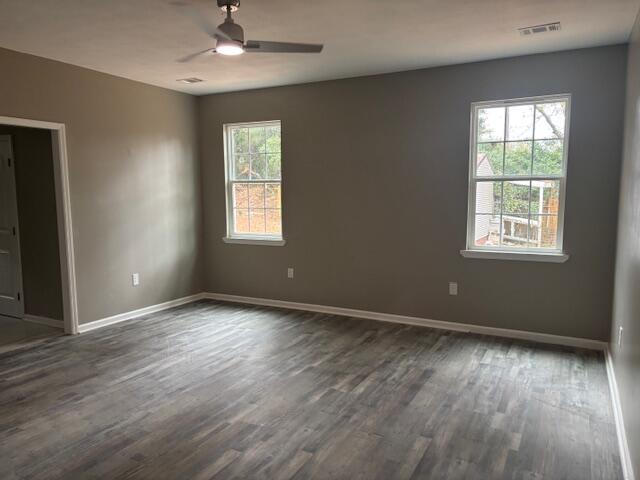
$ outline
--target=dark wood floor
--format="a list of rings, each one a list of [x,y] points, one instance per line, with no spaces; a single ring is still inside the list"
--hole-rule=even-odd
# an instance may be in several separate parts
[[[0,354],[0,479],[255,479],[597,479],[622,479],[603,357],[596,352],[528,344],[524,342],[319,314],[206,302],[200,302],[76,337],[54,337],[32,348]]]

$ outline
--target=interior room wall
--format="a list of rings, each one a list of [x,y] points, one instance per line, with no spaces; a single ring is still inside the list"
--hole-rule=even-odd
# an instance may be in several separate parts
[[[202,288],[199,262],[201,234],[201,204],[196,129],[196,99],[191,96],[65,64],[0,48],[0,115],[62,123],[66,125],[80,324],[200,292]],[[141,285],[132,287],[131,275],[139,272]]]
[[[622,138],[627,47],[623,45],[513,58],[392,74],[199,97],[198,104],[204,204],[205,285],[207,291],[343,307],[600,340],[609,339],[617,204]],[[461,258],[466,238],[470,111],[471,102],[563,93],[572,93],[564,246],[571,259],[563,264]],[[225,233],[225,203],[223,129],[225,123],[271,120],[282,120],[284,247],[226,244],[221,240]],[[459,282],[459,296],[448,296],[448,281]],[[295,267],[295,279],[287,279],[287,267]]]
[[[52,136],[49,130],[18,127],[9,127],[0,125],[0,135],[11,135],[15,169],[23,285],[24,311],[28,314],[63,321],[63,308],[61,274],[52,149]]]
[[[640,409],[637,402],[640,397],[640,222],[640,16],[636,22],[629,45],[624,146],[619,205],[619,213],[613,309],[613,319],[611,329],[611,353],[621,401],[628,442],[635,474],[640,476]],[[622,330],[621,344],[618,344],[620,327]]]

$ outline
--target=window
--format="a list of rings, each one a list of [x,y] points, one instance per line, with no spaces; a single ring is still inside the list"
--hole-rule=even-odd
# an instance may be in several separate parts
[[[281,126],[279,121],[225,125],[225,151],[227,198],[227,236],[224,241],[243,240],[253,240],[257,243],[269,243],[282,244],[281,167]]]
[[[562,237],[567,158],[567,141],[569,126],[570,96],[565,95],[472,104],[469,204],[467,251],[490,251],[552,254],[562,253]]]

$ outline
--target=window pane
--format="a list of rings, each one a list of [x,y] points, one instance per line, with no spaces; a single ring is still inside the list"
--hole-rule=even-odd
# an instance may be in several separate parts
[[[546,180],[542,181],[538,180],[532,180],[531,201],[531,214],[550,214],[557,215],[559,211],[559,196],[560,180]]]
[[[281,209],[266,209],[266,233],[271,234],[281,234]]]
[[[532,152],[532,142],[528,141],[522,142],[507,142],[505,148],[505,158],[504,175],[530,175],[531,170]]]
[[[542,194],[542,204],[539,213],[557,215],[559,212],[559,201],[560,181],[556,180],[548,180],[541,182]],[[538,211],[532,208],[532,214]]]
[[[502,175],[503,171],[503,161],[504,143],[479,143],[477,149],[476,176],[489,176]]]
[[[275,154],[267,154],[267,179],[281,179],[281,156],[280,152]]]
[[[502,187],[502,182],[498,181],[479,181],[476,185],[476,213],[495,214],[499,214],[501,209]]]
[[[523,105],[506,104],[499,101],[476,109],[475,137],[473,143],[472,174],[473,205],[474,237],[470,241],[470,249],[474,246],[501,249],[556,249],[563,247],[556,242],[559,229],[558,220],[564,207],[561,203],[560,192],[565,173],[564,154],[566,135],[565,126],[569,112],[569,99],[551,100],[541,97]]]
[[[505,118],[505,107],[494,107],[492,108],[483,108],[478,110],[478,141],[483,142],[500,141],[504,140]]]
[[[566,109],[566,102],[557,102],[540,104],[536,106],[535,131],[535,138],[538,139],[564,138],[564,133]]]
[[[247,209],[234,209],[234,233],[249,233],[249,217]]]
[[[530,180],[524,180],[522,181],[505,181],[503,185],[503,214],[529,214],[530,187]]]
[[[227,144],[225,149],[227,182],[231,184],[227,192],[230,212],[228,221],[230,230],[229,234],[247,238],[266,235],[281,236],[281,211],[282,207],[281,190],[281,129],[279,122],[225,125]]]
[[[265,188],[264,184],[251,184],[249,187],[249,208],[264,208],[265,204],[265,198],[264,194],[265,192]]]
[[[562,175],[563,148],[563,140],[539,140],[534,142],[534,149],[533,172],[536,175]]]
[[[234,170],[233,179],[238,180],[242,180],[249,179],[249,168],[250,170],[249,157],[246,155],[234,155]]]
[[[279,152],[281,151],[281,139],[280,126],[271,126],[266,128],[266,150],[268,153]]]
[[[249,130],[249,139],[250,153],[264,153],[266,150],[266,135],[264,127],[251,127]]]
[[[239,208],[244,209],[248,208],[248,184],[233,184],[233,208]]]
[[[249,210],[250,220],[250,233],[260,233],[265,234],[265,212],[264,207],[260,209],[253,209]]]
[[[537,215],[532,215],[531,218],[530,242],[531,246],[543,248],[557,248],[557,241],[558,217],[555,215],[545,215],[541,216]]]
[[[232,148],[234,153],[247,153],[249,152],[248,128],[234,128],[232,131]]]
[[[500,242],[500,234],[499,223],[500,219],[499,215],[475,215],[475,235],[474,244],[477,246],[499,246]]]
[[[502,246],[514,248],[515,247],[522,247],[524,248],[529,246],[528,242],[529,220],[527,215],[509,215],[503,214],[502,219]]]
[[[523,105],[517,106],[508,107],[507,118],[507,140],[528,140],[533,138],[533,125],[534,109],[533,105]]]
[[[266,175],[266,159],[264,154],[260,154],[256,155],[250,155],[251,167],[251,179],[256,180],[261,180],[265,179]]]
[[[266,184],[266,208],[281,208],[281,191],[280,184]]]

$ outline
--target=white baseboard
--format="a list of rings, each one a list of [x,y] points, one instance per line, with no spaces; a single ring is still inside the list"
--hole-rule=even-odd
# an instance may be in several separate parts
[[[64,320],[58,320],[45,317],[37,316],[28,314],[24,314],[22,318],[24,321],[50,326],[52,327],[64,329]]]
[[[205,298],[203,294],[199,293],[158,304],[119,314],[79,325],[78,330],[79,333],[83,333],[107,326],[136,318],[145,315],[157,312],[199,300]]]
[[[526,331],[482,326],[471,324],[435,320],[416,317],[313,304],[225,294],[204,292],[108,317],[79,325],[78,332],[82,333],[136,318],[142,316],[203,299],[208,299],[239,303],[274,307],[315,312],[381,321],[413,325],[446,330],[526,340],[540,343],[560,345],[603,351],[608,347],[606,342],[589,339],[548,334]]]
[[[407,324],[432,328],[487,335],[527,340],[540,343],[561,345],[602,351],[606,349],[607,343],[602,341],[582,338],[562,336],[518,330],[491,327],[427,319],[423,318],[329,306],[259,298],[216,293],[204,293],[203,298],[223,301],[308,311],[389,322]]]
[[[627,441],[622,409],[611,353],[608,347],[605,352],[606,365],[613,410],[619,447],[621,464],[622,464],[623,474],[625,480],[635,480],[629,448]]]

